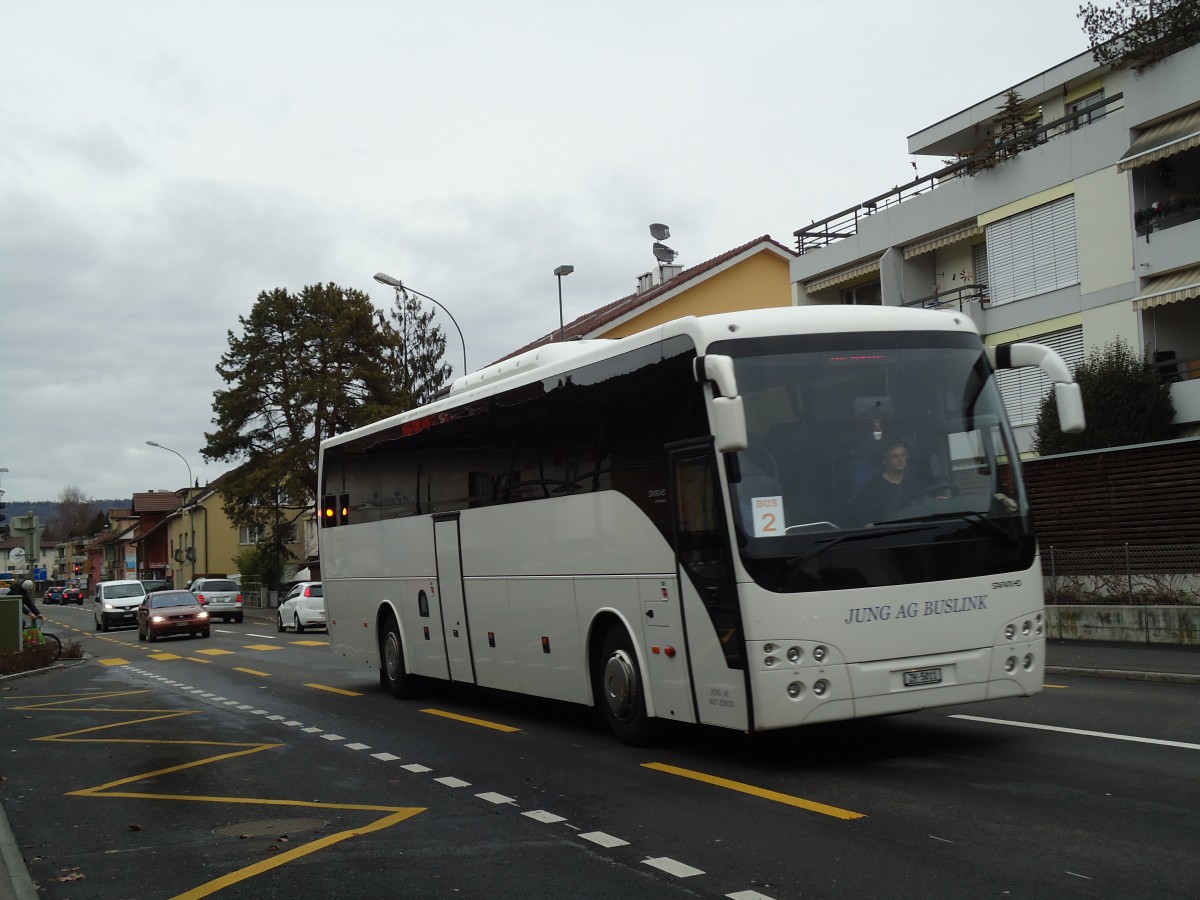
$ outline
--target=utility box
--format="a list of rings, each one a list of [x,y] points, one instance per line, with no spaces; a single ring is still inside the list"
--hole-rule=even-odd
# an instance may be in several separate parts
[[[22,609],[21,598],[17,596],[0,596],[0,652],[18,652],[21,647],[21,625]]]

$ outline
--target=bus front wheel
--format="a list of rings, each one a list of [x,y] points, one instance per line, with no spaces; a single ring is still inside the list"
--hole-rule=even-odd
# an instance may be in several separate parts
[[[380,665],[379,674],[381,687],[397,698],[410,699],[417,695],[416,677],[406,671],[404,660],[402,643],[398,625],[394,617],[388,616],[380,639]]]
[[[644,683],[631,640],[623,628],[615,628],[606,635],[597,668],[596,681],[598,694],[597,701],[601,707],[610,728],[623,743],[641,747],[651,742],[654,735],[653,720],[647,715],[644,691]]]

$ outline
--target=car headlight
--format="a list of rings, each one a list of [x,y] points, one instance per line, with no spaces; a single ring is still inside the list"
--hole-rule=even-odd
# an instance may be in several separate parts
[[[155,615],[150,617],[150,621],[157,624],[165,621],[164,617],[159,615]]]
[[[198,619],[207,619],[209,616],[208,612],[204,610],[200,610],[195,617]]]

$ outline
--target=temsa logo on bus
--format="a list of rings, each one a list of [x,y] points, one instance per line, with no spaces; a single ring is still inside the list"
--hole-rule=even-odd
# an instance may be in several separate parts
[[[1017,587],[1021,586],[1022,582],[1018,579],[1009,581],[993,582],[991,586],[993,590],[996,590],[1004,588]]]

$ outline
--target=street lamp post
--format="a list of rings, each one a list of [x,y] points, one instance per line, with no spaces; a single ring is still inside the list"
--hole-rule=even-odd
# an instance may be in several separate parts
[[[165,450],[174,454],[184,461],[188,471],[188,477],[187,488],[190,493],[193,483],[193,479],[190,465],[182,454],[175,450],[148,439],[145,444]]]
[[[562,278],[570,274],[574,271],[574,267],[570,265],[560,265],[554,269],[554,274],[557,278],[558,286],[558,300],[560,316],[560,343],[564,340],[565,329],[564,326],[562,292]]]
[[[187,490],[185,493],[185,505],[190,495],[193,483],[193,479],[190,465],[184,456],[177,451],[151,440],[147,440],[145,444],[173,453],[183,460],[188,472],[188,477]],[[188,523],[190,534],[190,547],[195,555],[194,549],[195,545],[195,531],[191,511],[189,510],[189,519]],[[194,578],[195,572],[195,560],[193,559],[191,565],[192,572]],[[204,552],[207,558],[207,545]]]
[[[407,291],[424,298],[435,304],[450,318],[458,333],[462,344],[463,358],[463,375],[468,374],[466,346],[462,331],[454,317],[447,308],[435,299],[402,283],[400,279],[395,278],[382,272],[378,272],[373,277],[378,282],[395,288],[398,292]]]

